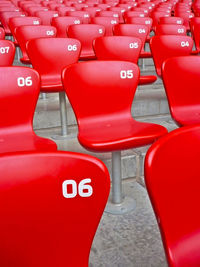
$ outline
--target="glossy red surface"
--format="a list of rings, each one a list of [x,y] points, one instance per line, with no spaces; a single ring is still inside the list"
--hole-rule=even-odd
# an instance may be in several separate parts
[[[167,35],[162,35],[158,36],[153,36],[150,41],[150,47],[153,57],[154,64],[158,75],[161,76],[161,69],[163,62],[167,59],[171,57],[180,56],[188,56],[191,54],[193,45],[193,41],[191,37],[187,36]]]
[[[52,18],[54,17],[58,17],[58,11],[54,11],[48,10],[50,11],[39,11],[35,12],[35,16],[39,17],[41,20],[41,24],[44,25],[51,25]]]
[[[9,27],[12,34],[15,40],[15,42],[17,42],[15,36],[15,32],[17,27],[24,25],[40,25],[41,23],[41,19],[37,17],[13,17],[9,19]]]
[[[160,229],[168,262],[170,267],[198,267],[200,263],[200,221],[199,208],[200,196],[199,191],[200,181],[199,177],[200,169],[199,159],[200,141],[200,125],[180,128],[172,132],[157,141],[148,151],[145,161],[145,179],[146,185],[151,201]]]
[[[200,123],[200,106],[199,97],[200,93],[199,88],[199,82],[200,78],[199,74],[200,62],[200,58],[196,56],[189,56],[185,57],[172,58],[164,62],[162,70],[163,81],[168,99],[171,115],[178,125],[182,126]]]
[[[26,49],[26,44],[29,40],[42,37],[49,38],[56,37],[56,32],[57,32],[55,27],[46,25],[32,26],[27,25],[23,26],[18,26],[15,32],[15,36],[18,42],[22,52],[22,56],[24,56],[20,59],[22,63],[26,63],[30,64],[30,61],[27,54]]]
[[[97,38],[97,37],[104,36],[105,32],[105,27],[101,25],[91,24],[82,24],[78,25],[70,25],[68,28],[67,33],[68,37],[76,39],[80,41],[81,43],[81,50],[80,59],[90,59],[95,58],[95,54],[93,48],[93,40]]]
[[[69,16],[78,17],[82,18],[82,22],[86,24],[90,23],[90,14],[88,12],[84,11],[67,11],[65,15],[65,16]]]
[[[178,25],[176,24],[180,25],[183,25],[183,18],[179,17],[160,17],[159,22],[159,24],[173,24]]]
[[[101,217],[108,197],[110,185],[110,181],[108,172],[104,164],[97,159],[89,156],[70,152],[43,152],[39,153],[26,153],[5,155],[0,158],[0,171],[1,175],[0,184],[0,213],[1,217],[0,224],[0,234],[1,238],[0,247],[0,264],[1,266],[52,267],[88,267],[89,255],[93,239]],[[80,186],[84,179],[91,179],[84,185],[92,188],[92,195],[87,197],[81,197],[90,191]],[[65,188],[68,194],[75,192],[71,187],[72,181],[78,194],[68,199],[63,192]],[[70,182],[68,186],[64,187],[66,181]]]
[[[122,61],[94,61],[92,62],[84,62],[72,65],[65,69],[62,74],[63,83],[67,95],[75,113],[79,129],[78,138],[80,143],[87,149],[93,151],[102,152],[126,149],[141,146],[152,143],[158,138],[167,132],[165,128],[159,125],[148,123],[137,122],[132,118],[131,111],[132,103],[139,79],[139,69],[137,65],[133,63]]]
[[[113,27],[113,29],[114,35],[121,36],[131,36],[135,37],[140,38],[140,39],[142,43],[142,49],[141,54],[145,54],[145,53],[149,55],[150,57],[150,53],[144,51],[144,47],[147,37],[149,31],[147,26],[138,24],[118,24]]]
[[[200,22],[196,23],[193,23],[192,32],[193,37],[195,44],[195,46],[198,52],[200,52]]]
[[[142,43],[140,39],[135,37],[127,36],[109,36],[104,37],[99,37],[95,39],[93,45],[97,59],[100,60],[119,60],[128,61],[137,64],[139,59],[140,54],[142,47]],[[147,84],[155,82],[158,78],[154,75],[151,75],[147,76],[140,76],[139,80],[139,84]]]
[[[149,35],[151,30],[153,21],[152,18],[148,17],[127,17],[126,19],[126,23],[129,24],[135,24],[146,25],[144,26],[148,27],[148,35]]]
[[[158,24],[155,29],[155,34],[158,35],[187,35],[187,31],[185,26],[184,25],[172,24]]]
[[[5,37],[5,32],[3,28],[0,28],[0,40],[3,40]]]
[[[114,25],[119,23],[119,19],[118,18],[108,17],[102,17],[98,16],[98,17],[91,18],[91,23],[94,24],[103,25],[105,28],[105,36],[112,36],[113,34],[113,27]]]
[[[1,93],[0,96],[0,153],[21,151],[44,150],[56,150],[57,148],[56,144],[52,141],[47,139],[36,136],[33,130],[32,123],[35,109],[39,93],[40,86],[39,81],[39,76],[37,72],[29,68],[21,67],[0,67],[0,81],[1,79],[0,88]]]
[[[69,38],[50,38],[52,39],[44,38],[37,38],[39,39],[30,40],[27,44],[27,52],[34,69],[39,73],[41,80],[41,91],[48,92],[54,92],[63,91],[63,85],[61,79],[61,72],[63,68],[71,64],[78,62],[81,46],[80,42],[77,40]]]
[[[0,20],[3,27],[5,31],[6,36],[7,35],[11,35],[11,33],[8,25],[9,21],[10,18],[13,17],[20,17],[20,16],[24,17],[25,15],[25,13],[17,11],[3,11],[5,12],[0,12]]]
[[[0,40],[0,67],[7,66],[11,66],[13,63],[15,55],[15,46],[12,41],[6,40]]]
[[[80,17],[74,17],[66,16],[64,17],[56,17],[52,18],[52,22],[51,25],[55,27],[56,27],[57,31],[57,37],[60,38],[67,37],[67,29],[69,25],[77,24],[81,24],[82,22],[82,18]]]

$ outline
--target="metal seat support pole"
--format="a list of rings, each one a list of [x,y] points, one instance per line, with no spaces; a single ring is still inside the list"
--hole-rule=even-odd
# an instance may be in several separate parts
[[[136,204],[134,199],[129,197],[123,197],[122,184],[122,180],[121,161],[121,151],[115,151],[113,152],[112,153],[112,194],[110,199],[107,204],[105,211],[112,214],[122,214],[127,213],[131,211],[135,208]]]
[[[66,101],[66,97],[65,92],[59,92],[59,97],[60,109],[61,125],[61,134],[62,136],[66,136],[68,134],[67,127],[67,112]]]

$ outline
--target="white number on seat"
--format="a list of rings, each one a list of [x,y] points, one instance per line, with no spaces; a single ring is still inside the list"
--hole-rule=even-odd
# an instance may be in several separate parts
[[[115,20],[111,20],[111,24],[117,24],[117,21]]]
[[[102,34],[103,33],[103,29],[99,29],[99,33]]]
[[[184,41],[181,42],[181,47],[189,47],[189,42],[187,40],[186,42]]]
[[[3,54],[8,53],[9,52],[9,48],[11,47],[0,47],[0,53]]]
[[[67,198],[73,198],[77,196],[77,194],[82,197],[90,197],[93,193],[93,189],[91,185],[88,184],[91,183],[91,179],[87,178],[88,179],[83,179],[77,186],[77,184],[75,180],[65,180],[62,184],[62,192],[64,197]],[[72,187],[71,188],[70,193],[68,186]]]
[[[121,70],[120,73],[120,78],[123,79],[132,79],[133,77],[133,71],[131,70]]]
[[[139,33],[145,33],[145,29],[139,29]]]
[[[46,30],[46,34],[49,36],[53,36],[54,35],[54,31],[53,30],[49,31],[51,30],[47,31]]]
[[[178,29],[178,33],[184,33],[184,29]]]
[[[117,17],[118,19],[119,15],[117,14],[113,14],[113,17]]]
[[[24,77],[20,77],[17,79],[17,83],[19,87],[27,86],[31,86],[32,84],[31,76],[25,78]]]
[[[182,23],[181,20],[177,20],[177,24],[181,24]]]
[[[131,48],[136,48],[134,49],[138,48],[138,43],[136,42],[132,43],[130,43],[129,46]]]
[[[36,21],[33,21],[33,25],[39,25],[39,21],[38,20],[34,20]]]
[[[77,45],[76,44],[74,45],[68,45],[68,51],[77,51]]]
[[[89,18],[89,14],[84,14],[85,19],[86,18]]]
[[[76,20],[75,19],[74,24],[80,24],[80,20]]]
[[[150,24],[152,22],[150,20],[146,20],[145,23],[146,24]]]

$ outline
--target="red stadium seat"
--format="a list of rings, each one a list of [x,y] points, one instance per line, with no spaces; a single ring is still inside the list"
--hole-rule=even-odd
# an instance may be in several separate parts
[[[97,16],[104,17],[111,17],[115,19],[119,19],[120,15],[119,12],[115,11],[104,10],[97,12],[96,16],[99,17]]]
[[[102,17],[98,16],[98,17],[91,18],[91,23],[94,24],[103,25],[105,28],[105,36],[112,36],[113,34],[113,27],[114,25],[119,23],[119,19],[118,18],[106,17]]]
[[[83,23],[87,24],[90,23],[90,14],[88,12],[84,11],[67,11],[65,15],[66,16],[80,17],[81,18]]]
[[[94,44],[93,44],[96,56],[98,60],[109,60],[128,61],[137,64],[139,59],[140,54],[142,47],[142,43],[140,39],[135,37],[123,36],[109,36],[105,37],[100,37],[96,39],[95,38]],[[139,84],[141,85],[148,84],[155,82],[158,78],[154,75],[150,75],[148,76],[140,76],[139,80]]]
[[[27,12],[29,16],[36,16],[35,13],[39,11],[48,11],[48,8],[47,7],[37,6],[31,6],[27,8],[26,12]]]
[[[84,267],[89,266],[89,256],[92,243],[108,197],[110,185],[110,181],[108,172],[104,164],[97,159],[87,155],[69,152],[42,152],[38,153],[18,153],[6,154],[0,158],[0,170],[1,174],[0,187],[0,233],[1,237],[0,252],[0,266],[22,266],[53,267],[57,266],[62,267],[68,266],[73,267]]]
[[[105,32],[105,27],[100,25],[94,24],[81,24],[79,25],[70,25],[68,28],[67,33],[68,37],[76,39],[80,41],[81,43],[81,50],[80,59],[85,60],[91,59],[95,59],[95,54],[93,48],[93,40],[97,38],[97,37],[104,36]]]
[[[9,24],[8,24],[13,37],[16,45],[17,43],[15,36],[15,32],[17,27],[27,25],[36,25],[36,26],[41,24],[41,19],[37,17],[13,17],[9,19]]]
[[[184,35],[182,36],[187,35],[187,30],[185,26],[184,25],[170,24],[158,24],[155,28],[155,35]]]
[[[112,212],[116,214],[129,211],[126,205],[129,201],[127,198],[124,203],[122,199],[121,168],[121,150],[138,147],[152,143],[158,138],[167,132],[165,128],[159,125],[148,123],[138,122],[133,119],[131,112],[131,106],[137,86],[139,78],[139,69],[137,65],[131,62],[119,61],[92,61],[74,64],[64,69],[62,77],[65,90],[76,116],[79,130],[78,139],[81,145],[87,149],[94,152],[112,152],[113,169],[112,174]],[[130,209],[134,208],[133,201],[130,201]]]
[[[184,57],[175,57],[168,60],[164,62],[162,70],[163,80],[167,96],[171,114],[176,123],[180,126],[190,125],[200,123],[200,108],[199,95],[200,97],[199,84],[200,78],[199,74],[200,62],[200,58],[196,56],[186,56]]]
[[[149,31],[147,26],[138,24],[118,24],[113,27],[113,29],[114,35],[121,36],[131,36],[136,37],[141,39],[142,44],[142,48],[140,56],[143,57],[151,57],[151,53],[149,52],[145,52],[144,49],[145,44],[147,37]]]
[[[52,141],[44,138],[39,137],[34,133],[32,125],[33,118],[40,89],[40,81],[39,76],[37,72],[29,68],[21,67],[0,67],[0,81],[1,79],[0,88],[1,93],[0,96],[0,138],[1,142],[0,149],[0,153],[14,152],[25,151],[43,151],[47,151],[56,150],[57,148],[56,144]]]
[[[51,25],[52,18],[57,17],[59,16],[57,11],[53,11],[49,10],[51,11],[39,11],[35,12],[35,16],[39,17],[41,20],[41,24],[44,25]]]
[[[41,80],[41,92],[59,92],[60,107],[60,111],[62,130],[61,129],[62,136],[67,136],[67,119],[66,115],[67,111],[66,106],[66,99],[64,90],[61,79],[61,72],[63,68],[71,64],[78,62],[81,46],[80,41],[68,38],[51,38],[51,41],[47,38],[37,38],[39,39],[30,40],[27,44],[27,52],[33,67],[40,74]]]
[[[161,17],[170,17],[169,13],[165,12],[155,12],[157,11],[153,12],[151,15],[152,20],[153,18],[153,25],[152,26],[154,30],[155,28],[159,22]]]
[[[69,25],[77,24],[81,24],[82,22],[82,18],[80,17],[74,17],[66,16],[64,17],[58,17],[52,18],[52,26],[54,26],[57,30],[57,37],[62,38],[67,37],[67,30]]]
[[[24,17],[25,15],[25,13],[16,11],[10,11],[6,12],[6,11],[4,12],[0,12],[0,20],[3,27],[6,35],[9,36],[11,35],[11,32],[9,26],[8,27],[9,19],[12,17]]]
[[[167,59],[171,57],[178,56],[188,56],[191,54],[193,45],[193,41],[191,37],[187,36],[167,35],[159,35],[151,38],[150,42],[150,46],[156,70],[158,76],[161,76],[161,69],[163,62]]]
[[[15,32],[15,36],[19,44],[22,54],[23,57],[20,59],[22,63],[26,64],[30,64],[31,63],[28,57],[26,50],[26,44],[29,40],[37,38],[45,37],[46,38],[51,38],[56,36],[56,28],[52,26],[45,25],[33,26],[26,25],[24,26],[18,26]]]
[[[199,176],[200,170],[199,158],[200,142],[200,125],[195,125],[175,130],[170,133],[156,142],[149,150],[145,160],[145,182],[149,195],[160,229],[169,267],[195,267],[199,266],[200,260],[200,238],[199,234],[200,230],[200,221],[199,208],[200,196],[199,192],[200,182]]]
[[[198,54],[200,51],[200,20],[199,22],[193,23],[192,28],[192,33],[195,44],[195,46]]]
[[[183,25],[184,21],[183,18],[179,17],[160,17],[159,22],[159,24],[174,24]]]
[[[74,11],[77,10],[73,7],[69,7],[63,6],[65,7],[60,7],[56,8],[57,12],[58,10],[59,16],[66,16],[66,12],[70,11]]]
[[[7,66],[11,66],[13,63],[15,55],[15,46],[12,41],[6,40],[0,40],[0,67]]]

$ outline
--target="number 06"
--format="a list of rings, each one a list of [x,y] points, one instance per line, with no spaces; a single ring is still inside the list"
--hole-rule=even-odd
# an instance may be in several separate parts
[[[74,180],[65,180],[62,184],[62,192],[64,197],[67,198],[73,198],[77,196],[77,194],[82,197],[89,197],[93,194],[93,190],[92,186],[87,183],[91,183],[91,179],[87,178],[89,179],[84,179],[77,185],[76,181]],[[69,192],[69,190],[68,186],[72,187],[71,188],[71,192]]]

